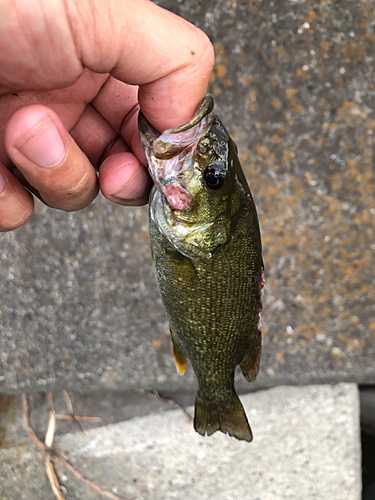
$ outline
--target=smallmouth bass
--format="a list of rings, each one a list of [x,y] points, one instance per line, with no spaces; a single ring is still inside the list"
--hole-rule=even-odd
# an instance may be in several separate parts
[[[237,147],[220,120],[213,112],[213,98],[207,95],[190,122],[160,134],[148,123],[143,114],[139,113],[139,130],[148,161],[150,174],[155,184],[150,195],[149,212],[149,230],[158,288],[169,320],[177,369],[183,374],[187,360],[191,362],[198,384],[195,406],[194,429],[202,435],[210,435],[219,430],[241,440],[252,441],[252,433],[245,413],[234,387],[235,367],[239,365],[246,380],[253,381],[258,373],[261,348],[259,321],[261,309],[261,293],[264,283],[260,230],[255,205],[238,158]]]

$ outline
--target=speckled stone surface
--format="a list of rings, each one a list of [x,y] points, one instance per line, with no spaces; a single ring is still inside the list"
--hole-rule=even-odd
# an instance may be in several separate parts
[[[216,110],[239,146],[242,162],[258,208],[262,229],[267,281],[263,319],[264,346],[260,374],[254,387],[291,383],[346,381],[375,383],[375,292],[374,281],[375,247],[375,179],[373,154],[375,137],[375,10],[373,1],[272,1],[219,0],[210,2],[165,0],[159,3],[199,25],[210,37],[215,45],[217,60],[210,87],[216,101]],[[0,236],[0,292],[2,300],[0,315],[0,390],[5,392],[48,387],[66,387],[81,390],[100,388],[182,388],[195,386],[191,370],[182,378],[177,375],[171,353],[168,327],[158,295],[151,265],[147,227],[147,208],[121,208],[99,198],[91,207],[77,214],[58,213],[40,206],[25,228]],[[241,389],[251,387],[239,378]]]
[[[85,434],[75,432],[56,438],[55,446],[79,471],[105,488],[133,500],[211,499],[224,500],[326,500],[360,500],[361,496],[358,389],[353,383],[334,386],[280,387],[247,395],[242,398],[254,432],[254,441],[250,443],[242,442],[219,433],[203,438],[193,431],[192,424],[181,411],[171,411],[89,430]],[[43,454],[28,440],[15,447],[0,450],[0,500],[52,500],[54,496],[49,487],[45,471]],[[60,483],[64,488],[64,497],[94,500],[98,498],[87,486],[79,482],[69,471],[58,465],[57,470]],[[32,413],[34,423],[39,420]]]

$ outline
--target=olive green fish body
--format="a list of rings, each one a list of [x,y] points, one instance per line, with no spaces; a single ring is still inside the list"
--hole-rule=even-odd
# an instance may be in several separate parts
[[[260,351],[260,334],[258,327],[261,282],[263,274],[254,268],[251,257],[253,250],[245,237],[231,242],[216,252],[211,259],[192,261],[178,253],[151,221],[150,228],[155,266],[159,289],[169,320],[174,342],[184,358],[191,361],[199,386],[198,401],[206,402],[212,413],[227,403],[236,406],[238,400],[234,387],[234,374],[236,366],[244,362],[243,369],[247,378],[251,380],[257,375]],[[217,415],[216,422],[206,426],[200,422],[196,411],[195,426],[201,434],[210,434],[220,429],[236,437],[236,430],[229,427],[222,429]],[[252,436],[245,424],[240,437],[250,440]]]
[[[150,236],[159,291],[170,323],[176,361],[183,371],[186,360],[191,362],[198,381],[194,425],[199,434],[209,434],[219,430],[240,439],[251,441],[252,435],[245,413],[234,388],[234,373],[238,364],[247,379],[252,381],[256,376],[259,365],[261,343],[259,325],[261,306],[261,290],[264,282],[259,225],[254,204],[237,156],[237,149],[218,118],[205,110],[210,119],[191,137],[184,137],[185,131],[169,131],[168,139],[172,144],[168,151],[159,153],[160,158],[155,160],[155,141],[145,140],[145,124],[140,122],[141,135],[150,164],[150,170],[156,182],[150,197]],[[173,132],[183,144],[173,144]],[[165,183],[169,168],[172,173]],[[203,120],[195,120],[199,125]],[[185,144],[194,140],[194,144]]]

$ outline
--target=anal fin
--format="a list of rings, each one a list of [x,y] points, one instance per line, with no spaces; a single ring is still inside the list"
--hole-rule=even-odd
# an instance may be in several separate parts
[[[186,359],[180,348],[174,338],[172,331],[171,330],[171,335],[173,347],[173,352],[175,360],[177,370],[180,375],[183,375],[185,371],[186,365]]]

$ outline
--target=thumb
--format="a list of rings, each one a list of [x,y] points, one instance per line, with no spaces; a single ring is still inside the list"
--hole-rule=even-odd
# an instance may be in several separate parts
[[[162,130],[180,125],[191,119],[198,104],[204,97],[214,62],[214,53],[212,45],[207,36],[192,24],[147,0],[89,0],[87,6],[92,22],[83,24],[83,20],[74,34],[75,44],[82,56],[82,63],[95,72],[109,72],[115,77],[127,83],[139,86],[139,100],[142,110],[148,119],[157,129]],[[81,2],[70,0],[68,4],[81,9]],[[75,12],[74,19],[79,18],[79,12]]]

